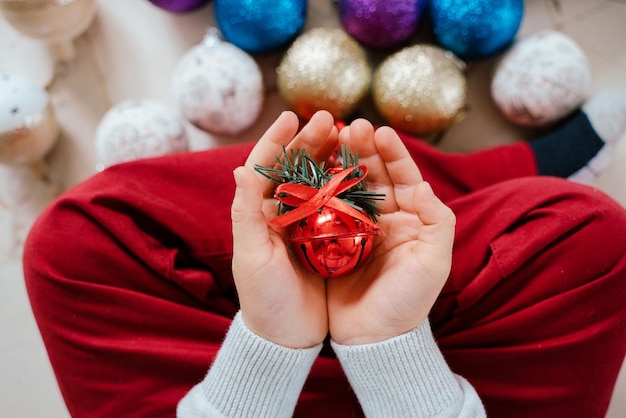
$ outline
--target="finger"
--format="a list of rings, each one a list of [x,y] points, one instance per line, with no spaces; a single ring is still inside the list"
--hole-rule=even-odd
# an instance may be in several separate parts
[[[335,152],[337,148],[338,144],[338,130],[336,126],[333,126],[329,135],[325,142],[319,147],[317,153],[313,156],[315,160],[319,162],[324,161],[330,164],[333,162],[336,157]]]
[[[332,115],[326,111],[318,111],[298,134],[299,121],[293,112],[283,112],[274,123],[262,137],[252,151],[245,164],[249,168],[253,168],[257,165],[265,167],[277,167],[277,158],[282,156],[284,147],[288,149],[301,150],[310,155],[318,162],[327,161],[336,147],[337,143],[337,132]],[[263,182],[263,194],[271,197],[276,186],[274,182],[264,177]]]
[[[255,175],[252,171],[245,167],[239,167],[234,170],[233,174],[235,179],[236,187],[235,194],[231,208],[231,215],[234,246],[234,254],[258,254],[263,245],[270,243],[269,232],[266,218],[263,212],[263,187],[262,183]]]
[[[340,144],[344,144],[348,146],[350,146],[350,127],[351,126],[347,125],[341,128],[338,135],[339,143]]]
[[[397,203],[400,208],[406,210],[411,210],[412,206],[412,200],[415,186],[423,182],[422,175],[415,162],[397,134],[391,127],[381,127],[376,132],[374,137],[377,151],[385,166],[385,171],[388,177],[388,181],[392,184],[394,196]]]
[[[281,114],[261,137],[249,155],[246,161],[245,166],[250,169],[254,169],[254,165],[269,166],[274,166],[276,154],[280,156],[281,148],[290,143],[298,131],[299,125],[298,117],[292,112],[286,111]]]
[[[353,154],[358,152],[360,160],[374,157],[377,155],[376,148],[374,141],[374,133],[375,131],[373,125],[368,121],[364,119],[356,119],[347,127],[349,144],[348,142],[347,144]]]
[[[288,146],[289,149],[300,149],[311,155],[317,162],[326,161],[337,146],[337,130],[334,124],[334,118],[329,112],[325,111],[316,112]]]
[[[374,140],[375,130],[371,123],[363,119],[356,119],[349,127],[349,131],[344,139],[345,143],[349,148],[352,154],[358,154],[359,159],[359,163],[365,165],[368,169],[367,183],[369,189],[387,193],[390,191],[391,182],[387,173],[384,161],[379,154]],[[382,189],[390,189],[388,190],[380,190]]]
[[[375,129],[370,122],[364,119],[358,119],[342,129],[339,134],[339,144],[343,146],[347,146],[351,154],[358,154],[358,163],[366,166],[369,171],[365,180],[368,191],[383,194],[385,195],[385,199],[377,204],[381,207],[383,213],[397,210],[397,206],[393,194],[393,189],[383,161],[378,152],[374,140]]]
[[[345,125],[339,130],[338,137],[338,142],[337,146],[338,150],[341,146],[346,146],[351,149],[350,140],[350,125]],[[339,153],[336,153],[333,157],[335,161],[335,166],[341,166],[341,161],[339,157]]]
[[[451,251],[454,238],[454,230],[456,222],[456,218],[452,210],[443,203],[433,192],[432,188],[428,182],[422,181],[413,190],[413,208],[415,212],[424,226],[420,231],[419,238],[420,241],[431,244],[442,252],[442,256],[446,256]]]

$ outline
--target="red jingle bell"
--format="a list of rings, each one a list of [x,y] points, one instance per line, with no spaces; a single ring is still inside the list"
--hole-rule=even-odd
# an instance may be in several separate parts
[[[365,263],[373,249],[375,236],[382,234],[382,229],[375,223],[380,209],[374,201],[384,199],[384,195],[367,191],[363,182],[367,174],[367,167],[358,164],[358,156],[352,156],[346,147],[342,147],[343,167],[336,167],[327,169],[324,165],[318,166],[313,159],[302,151],[288,151],[283,148],[283,159],[277,158],[278,164],[276,168],[256,166],[257,171],[271,180],[280,183],[275,190],[275,196],[279,205],[279,215],[268,223],[277,233],[286,227],[289,231],[289,243],[300,264],[306,269],[324,278],[336,278],[353,272]]]
[[[327,278],[336,278],[352,272],[365,262],[371,253],[374,242],[374,237],[379,234],[378,230],[374,230],[360,220],[330,207],[323,206],[319,211],[302,219],[291,226],[289,241],[293,251],[301,264],[308,270],[320,276]]]

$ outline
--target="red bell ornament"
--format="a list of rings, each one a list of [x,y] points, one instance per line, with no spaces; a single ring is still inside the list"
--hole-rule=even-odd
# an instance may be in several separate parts
[[[280,215],[270,221],[270,226],[277,231],[287,227],[292,252],[304,268],[324,278],[336,278],[350,273],[364,265],[372,251],[375,237],[383,232],[376,222],[380,209],[374,201],[383,199],[384,195],[367,191],[363,182],[367,173],[366,167],[358,164],[358,156],[352,156],[344,146],[342,150],[343,167],[327,169],[324,164],[320,166],[308,155],[302,151],[288,152],[284,150],[282,158],[277,158],[278,166],[274,168],[256,166],[257,171],[275,182],[280,183],[275,192]]]
[[[327,278],[335,278],[352,272],[359,268],[368,258],[372,250],[375,236],[379,233],[361,221],[347,214],[332,208],[324,206],[318,211],[308,216],[291,226],[289,241],[293,251],[301,264],[310,271]]]

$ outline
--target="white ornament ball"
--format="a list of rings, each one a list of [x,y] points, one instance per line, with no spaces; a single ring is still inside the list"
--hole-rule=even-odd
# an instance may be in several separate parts
[[[0,11],[5,17],[7,22],[21,34],[27,37],[40,40],[48,43],[55,57],[61,62],[65,62],[74,58],[76,52],[73,40],[85,32],[93,23],[97,10],[97,0],[34,0],[6,1],[2,0],[0,4]]]
[[[557,31],[545,30],[522,39],[514,44],[497,65],[492,81],[491,92],[493,99],[507,119],[521,126],[545,126],[566,116],[581,105],[591,80],[591,71],[588,58],[576,42],[567,36]]]
[[[0,164],[27,164],[41,160],[51,150],[58,140],[60,129],[46,91],[27,78],[20,76],[4,74],[0,74]]]
[[[183,124],[170,108],[159,102],[148,100],[128,100],[120,103],[111,108],[102,118],[96,130],[95,141],[96,152],[99,163],[99,169],[119,163],[188,151],[188,139]]]
[[[185,117],[194,125],[200,129],[211,134],[234,135],[246,130],[256,121],[261,111],[263,102],[263,82],[260,68],[251,56],[237,47],[218,38],[216,32],[209,32],[202,43],[192,48],[184,54],[173,72],[172,81],[173,93]]]

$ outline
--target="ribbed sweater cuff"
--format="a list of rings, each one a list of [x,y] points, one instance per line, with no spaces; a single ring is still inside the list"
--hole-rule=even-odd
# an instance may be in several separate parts
[[[293,349],[275,344],[256,335],[245,326],[239,312],[235,317],[215,360],[201,386],[204,394],[216,410],[227,417],[291,417],[298,398],[311,367],[321,349],[321,344],[308,349]]]
[[[335,342],[331,343],[355,392],[367,417],[393,416],[398,418],[409,417],[446,416],[444,412],[457,410],[463,401],[463,394],[458,382],[443,357],[435,341],[430,328],[429,322],[425,321],[418,328],[399,336],[379,343],[353,346],[341,345]]]

